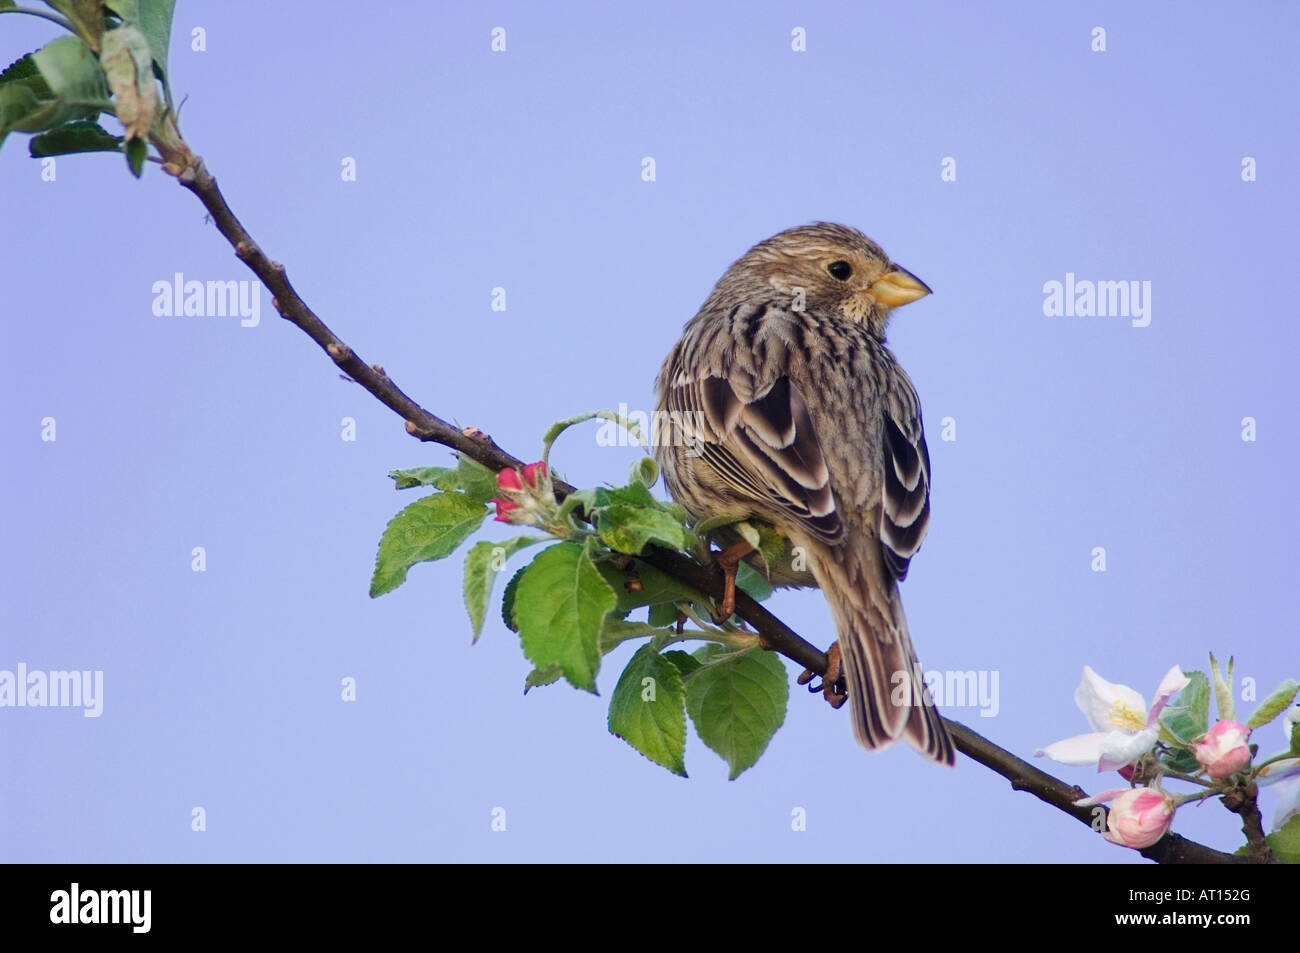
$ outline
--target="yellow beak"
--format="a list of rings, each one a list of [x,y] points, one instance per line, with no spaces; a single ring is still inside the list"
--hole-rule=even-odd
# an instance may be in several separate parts
[[[876,301],[890,308],[910,303],[931,293],[931,289],[923,282],[910,272],[895,265],[894,269],[878,278],[871,284],[870,289]]]

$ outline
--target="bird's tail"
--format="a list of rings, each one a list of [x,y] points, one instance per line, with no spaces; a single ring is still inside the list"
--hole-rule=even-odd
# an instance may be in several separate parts
[[[950,766],[956,762],[952,741],[926,687],[912,644],[896,582],[879,561],[868,559],[861,565],[846,548],[833,551],[820,550],[811,562],[814,575],[827,596],[837,628],[856,739],[868,750],[883,749],[901,737],[932,760]]]

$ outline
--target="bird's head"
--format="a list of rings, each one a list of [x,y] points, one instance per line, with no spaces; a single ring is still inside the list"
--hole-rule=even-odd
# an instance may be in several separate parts
[[[880,246],[855,229],[836,224],[818,223],[789,229],[758,244],[733,265],[728,277],[734,274],[746,283],[757,282],[790,297],[791,303],[820,316],[834,316],[852,323],[862,324],[882,339],[891,310],[929,294],[932,290],[913,274],[892,262]]]

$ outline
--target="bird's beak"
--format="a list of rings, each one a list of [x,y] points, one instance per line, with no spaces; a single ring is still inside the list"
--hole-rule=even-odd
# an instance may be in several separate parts
[[[877,301],[887,307],[892,308],[915,301],[931,293],[931,289],[923,282],[910,272],[895,265],[893,269],[875,280],[870,287],[872,294]]]

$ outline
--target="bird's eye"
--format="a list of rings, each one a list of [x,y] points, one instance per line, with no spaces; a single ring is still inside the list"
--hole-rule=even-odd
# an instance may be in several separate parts
[[[840,281],[847,281],[852,274],[852,267],[847,261],[841,260],[836,260],[827,266],[831,276]]]

